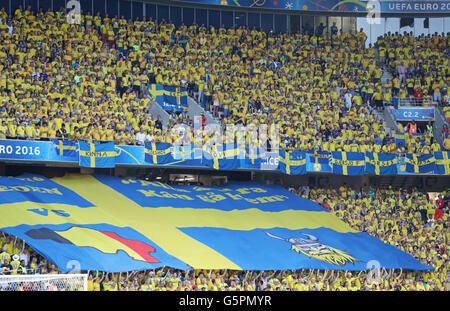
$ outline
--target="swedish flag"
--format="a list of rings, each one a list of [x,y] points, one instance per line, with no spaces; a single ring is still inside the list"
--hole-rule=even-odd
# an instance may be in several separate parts
[[[279,158],[279,170],[286,174],[291,175],[299,175],[306,174],[306,153],[301,151],[299,152],[292,152],[281,150]]]
[[[397,174],[397,159],[396,154],[384,153],[378,153],[366,152],[366,161],[365,172],[369,174],[380,175],[392,175]]]
[[[245,167],[248,168],[260,168],[262,162],[264,157],[266,156],[266,150],[263,148],[245,148]]]
[[[406,157],[406,171],[410,173],[431,173],[435,171],[435,159],[434,154],[424,154],[420,156],[416,154],[407,154]]]
[[[439,152],[435,152],[434,154],[436,163],[435,166],[435,174],[443,174],[447,175],[450,174],[450,162],[449,158],[450,154],[450,151],[441,151]]]
[[[217,170],[232,170],[237,168],[240,166],[240,162],[238,158],[240,151],[237,145],[235,144],[230,147],[226,144],[222,145],[207,145],[203,147],[203,154],[202,163],[207,166],[212,167]]]
[[[167,143],[153,142],[146,142],[145,145],[145,161],[150,163],[153,164],[164,164],[168,163],[173,162],[173,158],[171,152],[171,144]]]
[[[155,99],[158,104],[168,111],[182,111],[188,109],[187,96],[187,92],[186,88],[180,87],[170,86],[166,86],[155,84],[151,84],[149,87],[149,92],[151,96]]]
[[[114,142],[100,143],[102,144],[85,142],[79,141],[79,165],[83,167],[98,168],[115,168],[115,157],[116,155]]]
[[[332,151],[332,159],[333,173],[343,175],[355,176],[364,175],[365,167],[365,154],[362,152],[350,152]]]
[[[61,140],[53,139],[53,144],[55,148],[56,153],[60,156],[75,157],[77,156],[77,150],[76,152],[77,147],[76,143],[74,141],[66,140]]]
[[[311,151],[307,151],[307,153],[310,159],[311,164],[312,163],[329,164],[331,158],[331,154],[327,151],[323,151],[309,150]]]
[[[176,160],[182,160],[180,161],[190,160],[194,159],[195,146],[193,144],[191,145],[174,145],[172,146],[173,150],[173,159]]]

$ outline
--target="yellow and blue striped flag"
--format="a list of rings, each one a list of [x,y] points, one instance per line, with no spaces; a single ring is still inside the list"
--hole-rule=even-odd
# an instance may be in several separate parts
[[[332,151],[332,161],[333,173],[343,175],[355,176],[364,175],[365,167],[365,154],[362,152],[350,152]]]
[[[397,174],[397,159],[396,154],[386,153],[378,153],[366,152],[366,160],[365,172],[369,174],[380,175],[392,175]]]
[[[60,156],[75,157],[77,156],[77,146],[75,142],[70,140],[61,140],[53,139],[53,144],[55,148],[56,153]]]
[[[145,161],[150,163],[153,164],[164,164],[168,163],[173,162],[173,158],[171,152],[171,144],[167,143],[153,142],[146,142],[145,145]]]
[[[98,168],[115,168],[115,157],[116,155],[114,142],[100,143],[91,143],[79,141],[79,165],[83,167]]]
[[[302,151],[292,152],[281,150],[279,158],[279,170],[286,174],[291,175],[301,175],[306,174],[306,153]]]
[[[420,156],[416,154],[407,154],[405,159],[406,163],[406,172],[413,173],[433,173],[435,170],[435,159],[434,154],[424,154]]]
[[[450,159],[449,161],[450,155],[450,151],[440,151],[434,153],[436,163],[435,166],[435,174],[442,174],[449,175],[450,173]]]

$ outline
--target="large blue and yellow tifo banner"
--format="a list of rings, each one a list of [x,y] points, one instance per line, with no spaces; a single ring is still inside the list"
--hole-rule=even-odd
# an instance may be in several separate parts
[[[71,175],[50,179],[37,175],[26,174],[16,177],[0,177],[0,230],[23,240],[45,258],[54,263],[64,272],[69,272],[77,261],[81,270],[96,270],[112,272],[150,269],[165,266],[181,269],[192,269],[276,270],[309,268],[316,269],[360,270],[370,269],[374,260],[387,269],[398,268],[417,270],[430,270],[434,267],[424,265],[410,255],[367,234],[356,231],[318,204],[295,195],[280,186],[262,184],[254,182],[233,182],[221,187],[173,186],[157,182],[133,179],[125,179],[104,175]]]
[[[178,146],[165,143],[147,143],[143,146],[121,145],[116,145],[112,142],[102,144],[56,140],[48,141],[0,140],[0,161],[25,161],[34,163],[51,162],[65,162],[91,168],[113,168],[117,166],[140,167],[164,166],[198,168],[209,168],[219,170],[260,170],[279,171],[288,175],[299,175],[315,172],[332,173],[342,175],[357,176],[367,174],[379,175],[414,174],[446,175],[450,174],[450,151],[442,151],[418,156],[410,154],[403,155],[378,153],[311,151],[289,151],[269,152],[265,150],[234,145],[205,146],[201,148],[196,148],[192,145]]]

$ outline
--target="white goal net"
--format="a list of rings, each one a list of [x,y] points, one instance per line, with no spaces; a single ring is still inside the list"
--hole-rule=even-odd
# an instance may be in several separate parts
[[[87,274],[46,274],[44,275],[37,274],[33,275],[0,275],[0,291],[87,291]]]

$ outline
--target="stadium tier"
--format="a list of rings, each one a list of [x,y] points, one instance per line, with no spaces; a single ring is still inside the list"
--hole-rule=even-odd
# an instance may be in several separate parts
[[[366,34],[362,31],[352,34],[341,32],[330,35],[286,34],[266,33],[255,28],[216,28],[197,24],[176,26],[165,21],[142,20],[130,21],[116,17],[81,15],[81,24],[68,24],[62,11],[34,12],[17,9],[11,17],[3,11],[0,39],[3,43],[0,56],[2,74],[0,80],[1,118],[0,134],[2,138],[40,139],[101,140],[125,144],[135,144],[142,140],[171,143],[179,138],[169,131],[176,123],[192,125],[192,120],[184,113],[172,113],[168,124],[163,127],[158,117],[149,115],[151,84],[182,87],[195,84],[196,96],[207,111],[211,110],[225,124],[277,124],[282,130],[281,148],[301,150],[350,151],[427,153],[440,150],[441,146],[432,139],[432,130],[417,128],[413,133],[421,132],[424,137],[420,145],[413,143],[398,147],[394,141],[395,128],[387,132],[383,121],[373,108],[391,100],[392,89],[400,99],[406,98],[404,92],[414,95],[422,84],[433,100],[440,103],[448,99],[440,93],[448,87],[448,59],[445,48],[449,39],[447,35],[436,34],[416,40],[409,35],[390,35],[376,43],[379,53],[371,45],[365,48]],[[403,74],[386,83],[382,81],[383,67],[378,65],[382,59],[396,70],[402,63],[407,65],[408,77]],[[416,52],[418,69],[412,69],[417,63],[411,60],[413,53],[407,52],[420,46]]]

